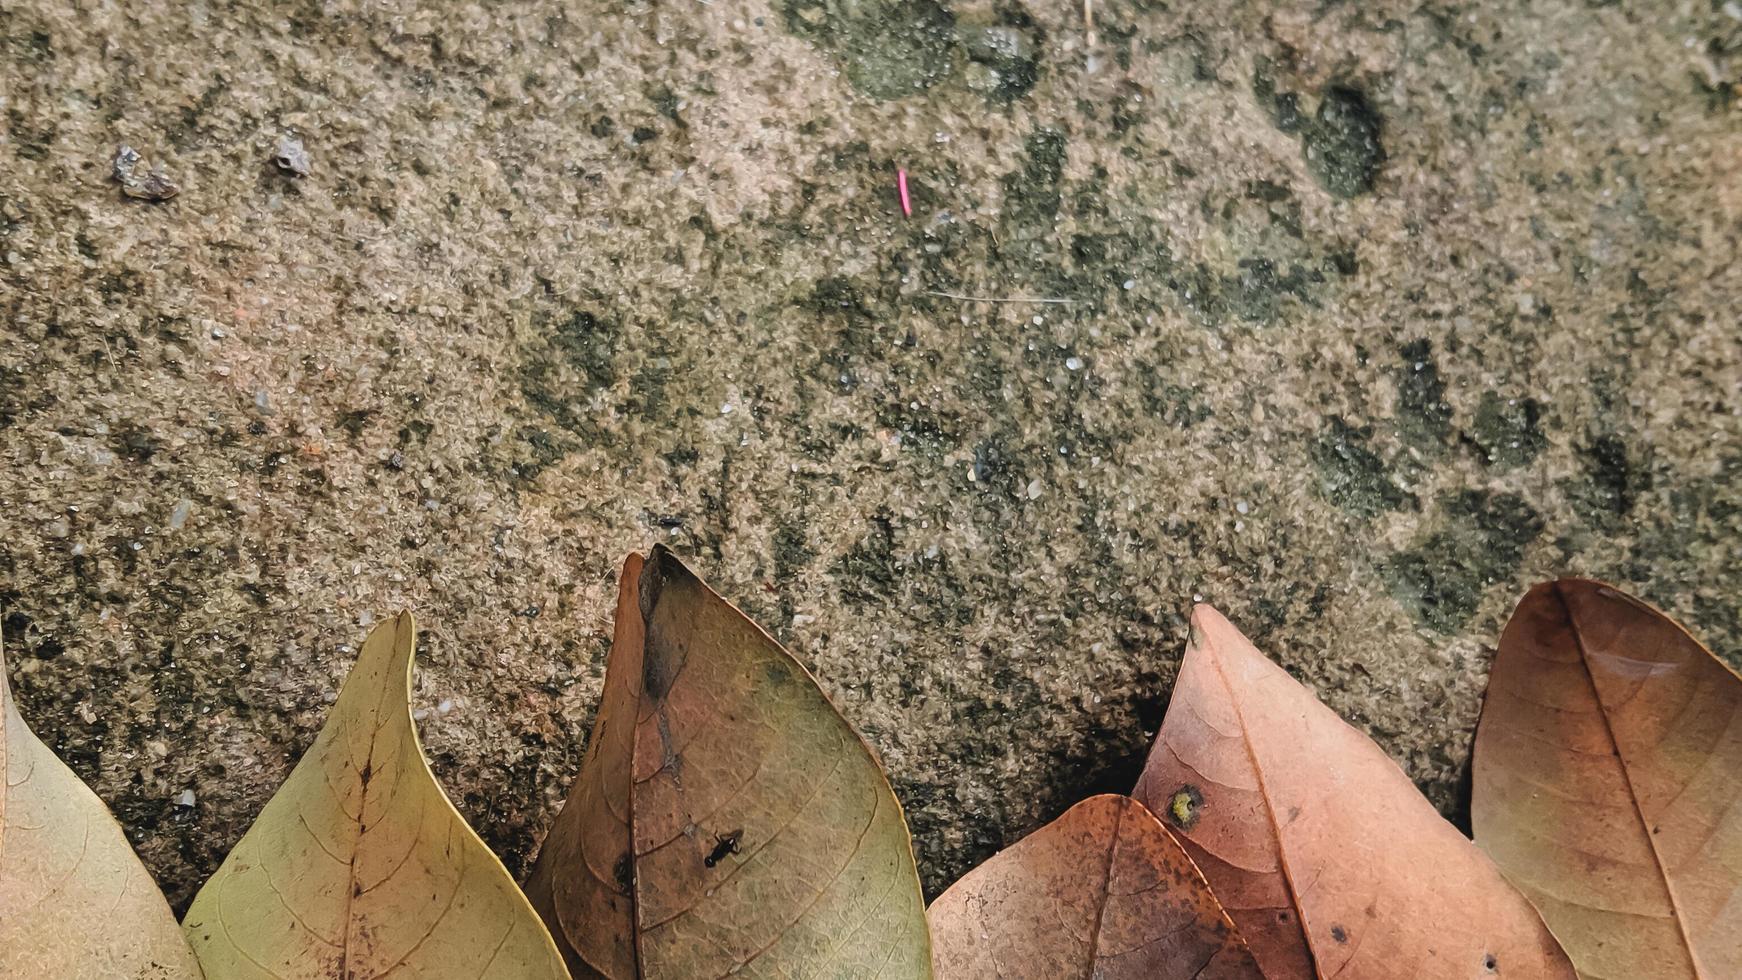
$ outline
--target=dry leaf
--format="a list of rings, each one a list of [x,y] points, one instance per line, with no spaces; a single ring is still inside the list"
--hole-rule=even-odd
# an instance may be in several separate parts
[[[1128,797],[1104,795],[1091,798],[971,871],[936,900],[928,912],[933,938],[935,974],[943,980],[989,978],[1132,980],[1263,980],[1245,944],[1186,853],[1150,811]]]
[[[0,659],[0,771],[6,778],[0,794],[0,980],[192,980],[201,974],[166,901],[102,802],[27,728],[17,711]]]
[[[1441,818],[1396,764],[1263,655],[1215,610],[1201,605],[1194,611],[1190,641],[1168,712],[1135,795],[1168,822],[1220,898],[1270,980],[1335,976],[1344,980],[1512,978],[1571,978],[1571,967],[1534,910],[1479,850]]]
[[[1474,760],[1473,822],[1477,841],[1537,905],[1585,977],[1717,980],[1742,976],[1742,717],[1742,680],[1671,620],[1643,603],[1597,582],[1566,580],[1536,586],[1523,600],[1503,633],[1479,727]]]
[[[194,902],[183,925],[211,979],[342,980],[400,976],[439,980],[558,980],[567,976],[559,952],[501,864],[455,811],[426,766],[409,710],[415,630],[410,614],[403,613],[372,631],[315,742]]]
[[[631,555],[624,567],[604,696],[580,775],[526,887],[578,976],[670,978],[755,977],[929,977],[929,948],[918,876],[901,810],[876,759],[795,659],[661,547],[647,561]]]

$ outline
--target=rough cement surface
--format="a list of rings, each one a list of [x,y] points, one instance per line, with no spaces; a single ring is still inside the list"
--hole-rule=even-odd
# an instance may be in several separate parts
[[[433,766],[462,810],[521,873],[576,769],[602,678],[615,566],[626,551],[666,540],[801,657],[880,752],[908,809],[930,890],[1095,789],[1126,789],[1164,707],[1193,597],[1204,596],[1397,759],[1454,816],[1490,644],[1529,581],[1575,571],[1635,586],[1730,654],[1742,649],[1742,260],[1742,24],[1733,3],[1092,3],[1092,44],[1080,3],[804,0],[558,4],[21,3],[0,10],[0,584],[9,664],[25,714],[116,812],[174,901],[185,904],[310,741],[370,620],[409,605],[425,630],[418,694]],[[110,163],[125,142],[180,191],[158,204],[122,193]],[[288,137],[307,150],[306,177],[274,163]],[[896,205],[895,169],[910,173],[913,216]]]

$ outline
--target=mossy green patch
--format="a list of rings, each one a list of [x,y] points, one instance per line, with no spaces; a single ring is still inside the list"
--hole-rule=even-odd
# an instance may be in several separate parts
[[[1695,614],[1685,624],[1733,666],[1742,667],[1742,649],[1713,641],[1715,637],[1736,636],[1742,631],[1742,563],[1735,560],[1737,543],[1742,540],[1742,457],[1730,457],[1710,476],[1666,478],[1666,491],[1637,522],[1638,531],[1620,577],[1650,586],[1642,592],[1671,609],[1685,601]]]
[[[1576,512],[1591,525],[1605,529],[1618,527],[1622,519],[1632,511],[1641,494],[1652,487],[1650,473],[1644,464],[1633,458],[1626,443],[1618,434],[1606,433],[1594,437],[1585,445],[1578,447],[1577,455],[1584,471],[1583,475],[1563,482],[1562,488]]]
[[[593,397],[617,381],[616,357],[621,331],[616,323],[584,310],[576,310],[550,327],[544,347],[531,352],[520,370],[521,389],[528,402],[566,429],[579,435],[591,437],[603,431],[589,410]]]
[[[1340,417],[1329,418],[1310,454],[1319,476],[1319,488],[1324,497],[1342,509],[1359,517],[1369,518],[1385,511],[1400,509],[1415,499],[1395,483],[1386,464],[1368,445],[1372,435],[1371,427],[1353,427]]]
[[[1445,387],[1438,370],[1430,341],[1422,339],[1404,345],[1400,350],[1402,362],[1394,373],[1398,394],[1395,423],[1402,439],[1411,446],[1430,454],[1442,450],[1451,431],[1452,409],[1445,399]]]
[[[1382,131],[1381,117],[1360,90],[1336,85],[1324,92],[1314,122],[1301,130],[1303,154],[1312,175],[1327,192],[1339,198],[1351,198],[1371,191],[1385,156],[1381,141]]]
[[[1242,320],[1258,323],[1269,323],[1275,319],[1284,299],[1290,296],[1306,298],[1310,285],[1323,281],[1323,274],[1292,263],[1285,271],[1271,258],[1257,257],[1238,260],[1237,273],[1223,278],[1220,291],[1226,309]]]
[[[955,21],[952,12],[934,0],[787,0],[783,8],[786,29],[826,49],[839,60],[850,83],[859,91],[876,99],[893,99],[918,93],[935,85],[950,74],[954,59]]]
[[[866,534],[836,562],[833,576],[844,597],[856,605],[876,604],[893,596],[898,577],[894,549],[894,525],[888,516],[880,515],[872,518]]]
[[[1060,188],[1067,148],[1066,138],[1056,130],[1042,128],[1030,133],[1025,142],[1025,162],[1022,170],[1006,175],[1004,179],[1006,222],[1015,226],[1049,230],[1062,205]]]
[[[1506,469],[1515,468],[1534,460],[1546,445],[1546,439],[1540,428],[1541,406],[1534,398],[1507,399],[1492,390],[1483,393],[1473,424],[1465,436],[1477,449],[1486,464]]]
[[[1259,59],[1254,69],[1252,84],[1255,99],[1270,115],[1272,124],[1282,132],[1291,134],[1298,133],[1306,121],[1305,117],[1299,110],[1299,97],[1295,93],[1278,91],[1274,76],[1274,67],[1268,59]]]
[[[1392,596],[1424,625],[1444,634],[1458,630],[1474,614],[1488,585],[1509,580],[1521,563],[1525,548],[1542,532],[1545,523],[1536,510],[1517,494],[1465,490],[1441,498],[1438,505],[1447,522],[1445,527],[1418,540],[1413,547],[1383,563],[1381,570]]]
[[[1005,15],[998,24],[963,26],[958,32],[964,51],[971,63],[969,86],[984,93],[995,102],[1011,102],[1027,94],[1035,85],[1041,74],[1040,46],[1036,41],[1039,29],[1027,15],[1016,8]]]

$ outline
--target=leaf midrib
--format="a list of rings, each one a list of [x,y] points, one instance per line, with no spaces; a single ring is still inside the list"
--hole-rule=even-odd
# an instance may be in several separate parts
[[[1705,978],[1686,926],[1685,916],[1656,839],[1647,820],[1635,786],[1627,756],[1615,734],[1609,716],[1609,709],[1593,676],[1590,664],[1590,652],[1572,607],[1561,585],[1557,581],[1553,590],[1556,600],[1560,604],[1580,658],[1581,675],[1589,686],[1608,740],[1618,761],[1632,811],[1649,846],[1653,859],[1653,864],[1664,887],[1684,950],[1696,978]]]

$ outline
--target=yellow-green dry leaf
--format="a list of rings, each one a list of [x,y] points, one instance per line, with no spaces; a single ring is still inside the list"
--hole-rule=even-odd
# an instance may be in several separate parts
[[[929,978],[930,952],[923,904],[909,836],[897,801],[876,759],[799,663],[662,547],[645,562],[633,554],[625,564],[604,696],[580,775],[526,887],[578,976],[691,980],[726,977]]]
[[[537,917],[498,860],[455,811],[425,763],[409,710],[414,633],[411,615],[403,612],[371,633],[318,738],[197,898],[183,923],[210,980],[372,980],[390,977],[423,980],[553,980],[567,976],[560,955]]]
[[[0,795],[0,980],[193,980],[201,974],[164,898],[101,801],[26,727],[13,702],[0,656],[0,769],[6,780]]]

